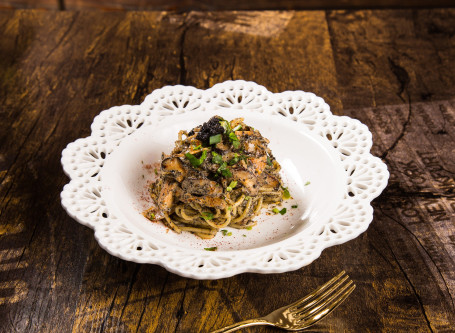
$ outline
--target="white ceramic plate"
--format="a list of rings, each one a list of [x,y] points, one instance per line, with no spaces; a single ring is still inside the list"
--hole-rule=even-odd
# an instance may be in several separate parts
[[[314,94],[298,91],[273,94],[255,83],[242,81],[228,81],[204,91],[182,86],[165,87],[155,91],[140,105],[115,107],[102,112],[92,123],[92,135],[69,144],[62,154],[62,166],[72,181],[64,187],[61,196],[63,206],[72,217],[95,230],[95,236],[101,246],[113,255],[129,261],[158,264],[179,275],[200,279],[213,279],[227,277],[244,272],[275,273],[298,269],[316,259],[324,248],[350,240],[366,230],[372,219],[371,200],[380,194],[386,185],[389,174],[384,163],[369,153],[372,144],[371,135],[366,126],[350,118],[331,115],[327,104]],[[220,233],[212,240],[203,240],[189,233],[176,234],[161,224],[148,221],[141,214],[151,203],[146,189],[152,180],[162,152],[171,152],[180,129],[189,130],[206,121],[215,114],[230,120],[239,116],[269,139],[272,152],[282,166],[282,176],[293,197],[281,206],[288,208],[286,215],[267,214],[266,209],[257,219],[259,224],[251,230],[229,229],[233,236],[224,236]],[[217,251],[205,251],[210,247],[217,247]]]

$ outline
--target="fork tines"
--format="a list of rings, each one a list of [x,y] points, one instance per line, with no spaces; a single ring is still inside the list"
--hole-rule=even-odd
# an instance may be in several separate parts
[[[290,311],[294,313],[295,317],[299,317],[300,322],[309,320],[311,316],[317,315],[316,321],[329,313],[345,300],[354,289],[355,285],[346,273],[343,270],[342,272],[320,287],[302,299],[296,302],[290,307]]]

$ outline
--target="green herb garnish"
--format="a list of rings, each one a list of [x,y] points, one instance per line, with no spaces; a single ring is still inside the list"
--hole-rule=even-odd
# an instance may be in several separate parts
[[[293,205],[290,207],[294,208],[298,208],[298,205]]]
[[[221,120],[220,123],[220,124],[223,128],[224,129],[224,133],[226,133],[226,134],[231,131],[231,127],[229,122],[225,120]]]
[[[231,182],[227,188],[226,189],[227,192],[232,191],[235,187],[237,185],[237,181],[231,181]]]
[[[244,234],[242,234],[243,237],[248,237]]]
[[[212,162],[218,164],[222,164],[223,162],[222,156],[213,151],[212,152]]]
[[[200,144],[196,146],[194,144],[193,146],[193,150],[197,150],[202,148],[202,144],[201,146]]]
[[[203,219],[208,220],[212,220],[214,217],[213,213],[209,212],[202,212],[201,215]]]
[[[289,190],[285,187],[282,187],[283,191],[283,198],[285,199],[289,199],[291,197],[290,194]]]
[[[223,177],[227,178],[232,177],[232,174],[230,170],[228,169],[227,164],[226,162],[223,162],[219,168],[218,167],[217,172],[221,174]]]
[[[221,229],[221,233],[224,235],[222,236],[231,236],[232,234],[232,232],[230,232],[227,230],[223,229],[222,231]]]
[[[241,145],[237,136],[235,135],[234,130],[242,128],[241,127],[241,125],[236,126],[233,131],[232,129],[229,122],[225,120],[221,120],[220,123],[224,130],[224,134],[226,134],[232,143],[234,148],[237,149],[238,149],[242,146]]]
[[[237,163],[241,160],[243,159],[244,161],[246,158],[246,156],[244,155],[239,155],[236,153],[235,153],[233,158],[227,163],[232,166],[233,165]]]
[[[267,162],[266,160],[267,165],[272,166],[273,166],[273,164],[269,156],[267,156]]]
[[[197,167],[201,165],[204,161],[205,160],[207,155],[207,151],[205,150],[204,150],[200,158],[197,158],[193,155],[189,153],[186,153],[185,156],[190,162],[191,163],[193,167]]]
[[[209,139],[209,144],[211,145],[216,144],[220,142],[221,142],[222,138],[221,134],[216,134],[218,135],[211,136]]]
[[[252,226],[249,226],[245,229],[249,230],[252,230]]]
[[[308,181],[303,185],[306,186],[310,185],[310,181]]]
[[[208,248],[204,248],[204,250],[209,251],[216,251],[217,249],[217,247],[210,247]]]
[[[273,213],[278,214],[278,213],[282,215],[284,215],[286,213],[287,209],[285,208],[284,208],[280,210],[279,210],[276,208],[275,207],[272,211]]]

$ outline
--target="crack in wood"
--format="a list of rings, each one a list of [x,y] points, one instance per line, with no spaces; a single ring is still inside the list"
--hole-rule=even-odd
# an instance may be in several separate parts
[[[115,298],[116,298],[119,287],[117,286],[116,290],[110,305],[106,314],[107,315],[105,315],[100,327],[100,332],[104,332],[106,330],[104,329],[108,319],[109,319],[111,313],[113,309],[115,302]]]
[[[185,289],[184,287],[182,299],[180,306],[176,314],[177,320],[177,321],[174,332],[175,333],[177,332],[181,320],[185,314],[184,308],[184,304],[189,280],[186,280]]]
[[[139,330],[140,326],[142,322],[143,317],[146,309],[146,305],[145,304],[142,308],[141,314],[140,314],[138,322],[136,326],[136,328],[135,332],[137,333]]]
[[[75,12],[72,20],[65,31],[62,36],[56,44],[48,53],[43,59],[45,59],[49,58],[52,54],[62,43],[69,33],[73,27],[79,15],[79,12]]]
[[[393,250],[392,246],[387,242],[386,242],[392,255],[394,258],[399,268],[402,273],[404,278],[405,278],[413,292],[416,298],[427,325],[431,332],[433,332],[429,318],[428,318],[422,301],[417,291],[402,265],[401,265],[400,261]],[[391,216],[383,212],[384,211],[380,208],[381,212],[386,216],[390,218],[393,222],[394,221],[401,226],[406,230],[415,238],[417,238],[409,229],[397,220]],[[419,241],[420,247],[421,245]]]
[[[183,30],[181,34],[180,43],[180,52],[179,56],[180,72],[180,80],[179,80],[181,85],[186,85],[186,78],[187,74],[186,67],[184,49],[185,40],[186,34],[189,28],[189,24],[186,24],[186,20],[185,19],[183,26]]]
[[[432,263],[434,267],[438,273],[443,283],[449,297],[451,301],[452,309],[455,309],[455,305],[454,300],[450,292],[450,288],[447,282],[435,261],[433,259],[431,255],[427,250],[418,237],[406,226],[397,219],[390,215],[384,212],[381,206],[379,208],[382,214],[390,219],[399,225],[405,230],[413,237],[420,247],[425,253]],[[419,295],[418,295],[416,290],[408,277],[404,271],[402,270],[406,278],[412,287],[415,293],[418,298],[419,303],[421,304],[422,310],[426,320],[429,326],[431,326],[430,322],[426,315],[426,313]],[[391,250],[397,262],[401,269],[401,265],[398,259],[394,254],[392,250]],[[391,249],[390,244],[389,247]]]
[[[28,143],[28,140],[36,127],[38,123],[41,118],[42,114],[43,113],[39,112],[37,118],[32,125],[25,138],[18,148],[15,156],[13,160],[7,168],[7,172],[4,175],[4,176],[0,181],[1,184],[3,181],[7,176],[9,172],[13,167],[16,163],[23,150],[24,146]]]
[[[165,277],[163,285],[159,296],[159,300],[157,306],[157,308],[159,308],[164,292],[164,290],[166,286],[168,278],[170,274],[169,272],[166,272],[166,277]]]
[[[134,283],[136,281],[137,275],[139,271],[141,266],[140,264],[136,264],[132,275],[129,282],[126,295],[124,304],[121,311],[119,318],[121,320],[123,316],[125,309],[128,304],[130,296],[131,295]]]

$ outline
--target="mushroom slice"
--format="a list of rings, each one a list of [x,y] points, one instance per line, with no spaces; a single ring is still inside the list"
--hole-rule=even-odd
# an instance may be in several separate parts
[[[182,182],[186,174],[186,171],[180,158],[176,157],[171,157],[163,160],[161,164],[161,168],[162,172],[166,175],[169,175],[174,178],[179,182]]]
[[[253,157],[251,157],[247,160],[251,163],[253,170],[253,171],[256,175],[260,175],[263,172],[267,165],[267,156],[263,155],[263,156],[257,158]]]
[[[263,172],[260,177],[259,180],[259,181],[261,185],[261,189],[268,190],[276,190],[280,189],[281,185],[280,181],[275,177],[271,175],[270,176],[267,172]]]
[[[185,192],[189,192],[189,193],[198,195],[217,196],[221,195],[223,193],[223,189],[217,182],[202,178],[186,178],[182,183],[182,188]]]
[[[174,201],[174,193],[178,185],[176,182],[172,182],[169,180],[165,180],[162,185],[158,198],[158,206],[161,211],[168,213],[170,212]]]
[[[221,209],[226,209],[227,206],[226,201],[218,197],[214,197],[204,196],[200,197],[194,196],[188,193],[186,193],[179,197],[181,201],[189,204],[190,203],[196,203],[202,206]]]
[[[234,170],[232,170],[233,178],[237,180],[245,187],[248,192],[248,194],[252,196],[256,196],[258,194],[258,190],[257,179],[252,173],[246,170],[238,169]]]

